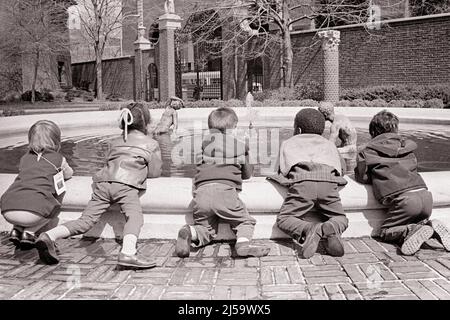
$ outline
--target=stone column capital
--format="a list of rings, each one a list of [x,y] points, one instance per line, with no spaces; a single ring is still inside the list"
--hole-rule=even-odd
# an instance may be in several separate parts
[[[340,31],[334,30],[325,30],[327,31],[322,31],[318,32],[318,36],[322,39],[322,46],[323,50],[328,51],[336,51],[338,50],[338,46],[340,42]]]
[[[182,18],[175,14],[167,13],[158,18],[159,22],[159,29],[161,30],[170,29],[174,30],[175,29],[181,28],[181,26]]]

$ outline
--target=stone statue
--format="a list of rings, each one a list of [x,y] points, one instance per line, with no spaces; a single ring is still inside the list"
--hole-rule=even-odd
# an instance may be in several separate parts
[[[164,5],[165,13],[168,14],[175,14],[175,8],[174,1],[172,0],[166,0]]]
[[[347,167],[346,172],[353,172],[353,169],[356,164],[355,162],[357,149],[357,133],[349,118],[342,114],[335,114],[333,102],[321,102],[318,109],[324,116],[326,120],[331,122],[329,141],[336,143],[339,137],[340,143],[337,147],[341,155],[345,160]]]

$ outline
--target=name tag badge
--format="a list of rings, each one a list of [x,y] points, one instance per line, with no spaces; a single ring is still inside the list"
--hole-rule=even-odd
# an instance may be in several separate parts
[[[66,191],[66,187],[64,179],[64,176],[62,171],[59,172],[53,176],[55,190],[56,190],[57,195],[60,195]]]

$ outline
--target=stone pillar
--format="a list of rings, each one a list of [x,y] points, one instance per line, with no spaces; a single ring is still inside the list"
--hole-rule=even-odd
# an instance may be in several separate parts
[[[326,31],[322,31],[318,33],[319,36],[322,40],[322,46],[324,57],[324,101],[339,101],[339,56],[338,47],[340,40],[340,32],[333,30],[328,30]]]
[[[145,31],[146,29],[143,22],[143,0],[137,0],[136,5],[137,5],[138,21],[138,35],[137,39],[134,43],[135,47],[135,101],[144,100],[145,96],[145,78],[146,66],[144,62],[143,51],[148,50],[152,48],[152,44],[145,36]]]
[[[175,96],[175,87],[176,83],[175,74],[175,30],[181,27],[181,23],[182,19],[174,13],[166,12],[165,14],[159,17],[159,31],[160,29],[159,38],[159,79],[160,101],[165,101],[171,96]]]

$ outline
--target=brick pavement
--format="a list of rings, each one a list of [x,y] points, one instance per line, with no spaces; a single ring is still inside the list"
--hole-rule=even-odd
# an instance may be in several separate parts
[[[164,299],[188,299],[192,300],[211,299],[259,300],[268,299],[320,299],[325,300],[402,299],[450,300],[450,253],[441,249],[423,249],[413,256],[409,257],[399,255],[397,246],[382,243],[370,238],[345,239],[345,256],[336,258],[318,253],[310,259],[302,259],[291,241],[257,240],[272,247],[269,257],[238,259],[229,243],[216,243],[193,252],[189,258],[181,259],[174,255],[174,241],[164,240],[147,240],[139,242],[139,252],[156,257],[158,264],[156,268],[140,271],[116,269],[116,260],[120,247],[114,240],[92,239],[68,239],[57,242],[61,252],[61,263],[56,266],[47,266],[39,263],[36,250],[15,252],[4,233],[0,237],[0,299],[45,299],[49,300],[64,299]]]

